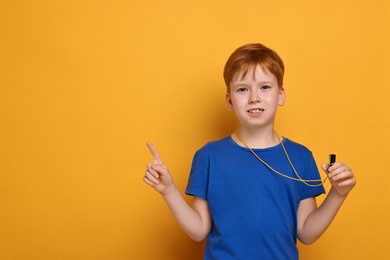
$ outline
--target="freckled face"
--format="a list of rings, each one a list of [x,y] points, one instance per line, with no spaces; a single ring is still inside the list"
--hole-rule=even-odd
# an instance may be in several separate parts
[[[279,87],[276,77],[272,74],[265,71],[259,66],[256,66],[252,71],[248,71],[247,75],[243,79],[241,74],[235,76],[230,84],[230,91],[226,95],[226,102],[229,110],[235,113],[242,127],[267,126],[273,127],[275,117],[278,106],[283,106],[285,99],[285,94],[283,89]]]

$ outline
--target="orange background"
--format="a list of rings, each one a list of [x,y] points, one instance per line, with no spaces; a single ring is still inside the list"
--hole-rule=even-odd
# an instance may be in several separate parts
[[[389,151],[390,15],[389,0],[368,1],[203,1],[119,1],[1,1],[0,7],[0,259],[202,259],[204,243],[193,242],[180,230],[162,199],[142,181],[146,164],[152,159],[144,143],[149,139],[155,144],[172,173],[179,188],[184,192],[193,154],[206,142],[230,134],[235,128],[234,118],[225,108],[225,89],[222,72],[226,59],[235,48],[248,42],[260,42],[276,50],[284,60],[286,67],[285,86],[287,94],[286,104],[279,112],[275,129],[282,135],[306,145],[313,151],[318,163],[327,161],[327,154],[332,152],[354,169],[358,183],[330,228],[315,244],[308,246],[299,244],[301,259],[390,259]]]

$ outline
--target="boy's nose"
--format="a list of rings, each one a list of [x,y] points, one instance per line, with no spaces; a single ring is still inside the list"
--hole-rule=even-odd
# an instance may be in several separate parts
[[[251,93],[250,99],[249,101],[251,104],[256,103],[260,103],[261,101],[260,96],[256,93]]]

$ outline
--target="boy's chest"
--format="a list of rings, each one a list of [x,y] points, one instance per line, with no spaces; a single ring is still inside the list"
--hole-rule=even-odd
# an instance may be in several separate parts
[[[284,222],[288,219],[293,220],[296,218],[296,213],[300,200],[300,193],[299,186],[294,182],[279,175],[255,161],[246,160],[242,160],[241,163],[219,164],[211,165],[209,176],[208,199],[208,203],[212,214],[223,217],[232,216],[243,221],[249,221],[257,220],[263,223],[270,222]]]

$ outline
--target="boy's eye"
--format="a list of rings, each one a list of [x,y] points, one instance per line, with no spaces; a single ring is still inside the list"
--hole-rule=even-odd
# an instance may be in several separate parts
[[[247,91],[247,89],[243,87],[242,88],[238,88],[237,91],[238,92],[243,92]]]
[[[268,85],[264,85],[260,88],[263,90],[269,89],[272,88]]]

